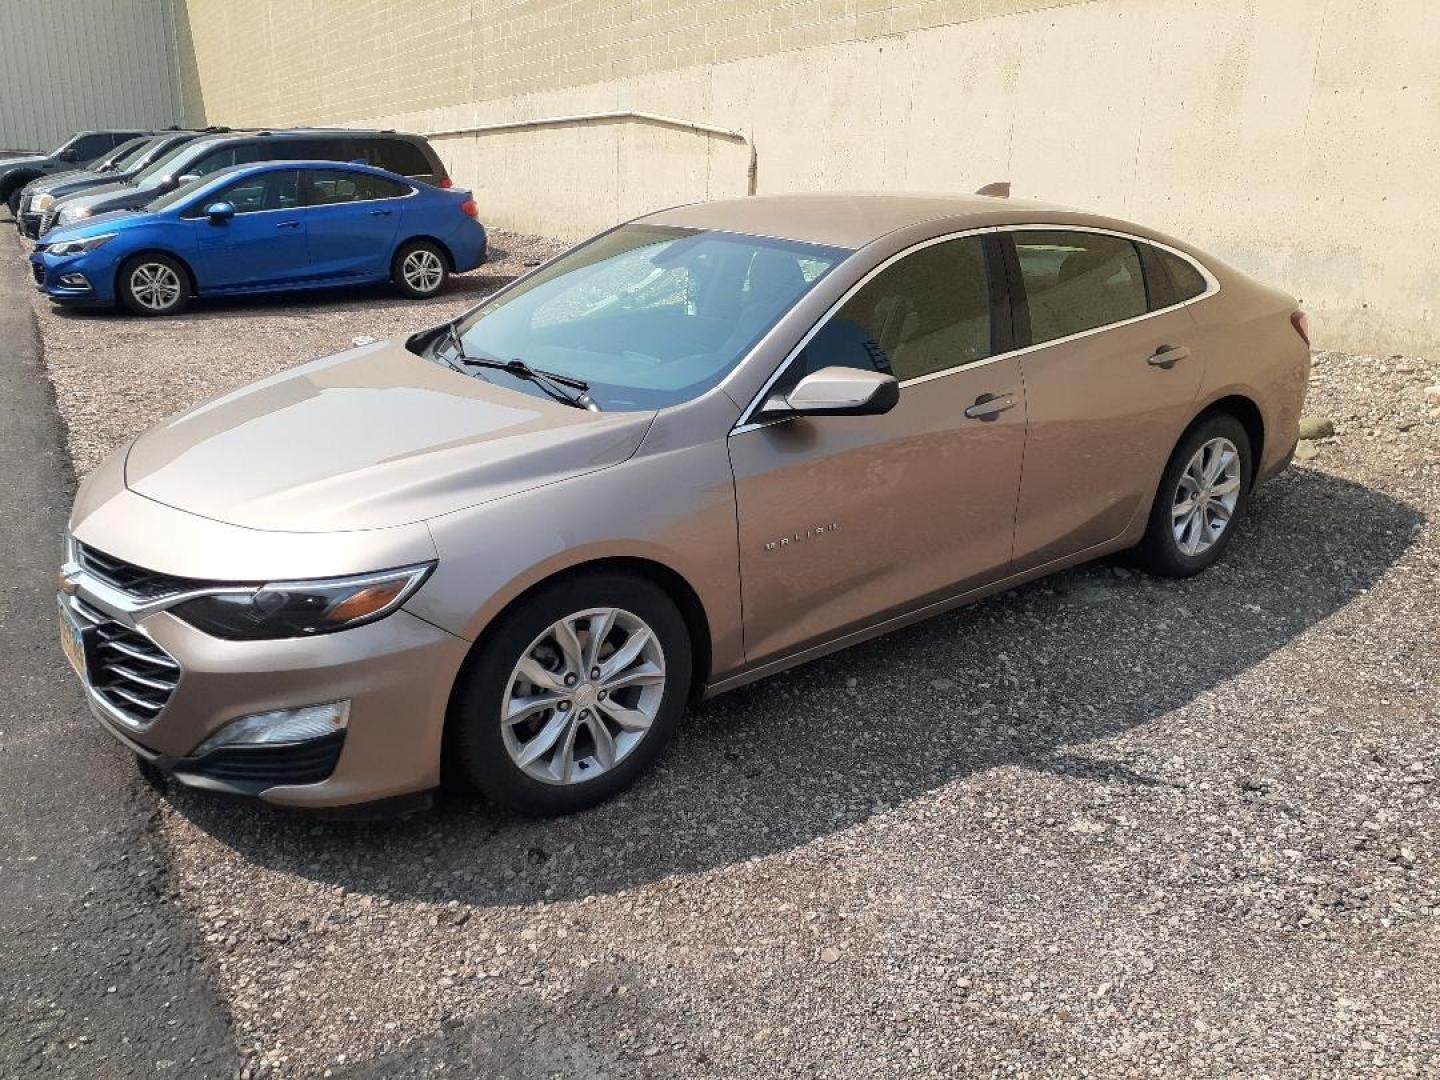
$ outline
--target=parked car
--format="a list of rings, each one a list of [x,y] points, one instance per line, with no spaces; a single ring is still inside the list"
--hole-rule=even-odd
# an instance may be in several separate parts
[[[691,696],[715,694],[1017,584],[1125,548],[1159,575],[1195,575],[1227,551],[1256,484],[1283,470],[1295,449],[1311,354],[1297,302],[1184,243],[1126,221],[994,198],[767,196],[668,209],[606,232],[534,271],[451,323],[291,368],[161,423],[104,463],[81,487],[69,522],[61,635],[101,724],[142,759],[192,785],[312,808],[410,796],[453,774],[504,805],[543,814],[581,808],[624,788],[657,759]]]
[[[175,149],[199,137],[203,132],[189,130],[174,130],[155,135],[141,136],[124,143],[86,169],[74,170],[34,180],[22,189],[16,220],[17,230],[33,240],[53,224],[56,202],[61,198],[107,184],[123,184]]]
[[[0,159],[0,200],[6,204],[13,217],[18,213],[20,192],[26,184],[42,176],[86,167],[107,154],[120,144],[145,133],[139,130],[100,130],[79,132],[48,154],[34,154]]]
[[[119,303],[138,315],[165,315],[180,312],[193,295],[212,296],[391,282],[406,296],[424,299],[444,289],[450,273],[472,270],[485,260],[486,234],[468,191],[438,189],[377,168],[317,161],[235,166],[185,184],[140,211],[116,211],[46,233],[30,257],[38,288],[59,303]]]
[[[443,164],[424,137],[387,131],[368,131],[317,129],[287,130],[235,132],[197,140],[159,160],[127,182],[110,184],[57,200],[54,221],[46,226],[66,225],[82,219],[115,210],[141,208],[184,183],[235,165],[275,160],[297,161],[320,160],[365,163],[445,189],[452,184]]]

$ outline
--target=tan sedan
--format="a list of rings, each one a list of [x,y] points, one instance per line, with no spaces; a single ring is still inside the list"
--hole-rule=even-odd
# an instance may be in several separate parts
[[[178,415],[138,438],[91,475],[75,501],[62,579],[62,640],[100,722],[140,758],[189,784],[296,806],[329,807],[422,797],[450,775],[513,807],[542,814],[577,809],[622,789],[657,758],[692,696],[714,694],[1041,575],[1126,548],[1158,574],[1193,575],[1223,555],[1254,486],[1284,468],[1292,454],[1310,364],[1306,324],[1293,299],[1178,241],[1135,225],[1058,208],[996,199],[824,195],[751,198],[670,209],[605,232],[531,273],[453,323],[306,364]]]

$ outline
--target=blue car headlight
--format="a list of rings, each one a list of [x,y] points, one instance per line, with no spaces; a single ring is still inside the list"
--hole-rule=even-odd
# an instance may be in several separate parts
[[[51,245],[46,248],[47,253],[56,256],[72,256],[96,250],[115,238],[119,234],[111,233],[80,240],[59,242]]]

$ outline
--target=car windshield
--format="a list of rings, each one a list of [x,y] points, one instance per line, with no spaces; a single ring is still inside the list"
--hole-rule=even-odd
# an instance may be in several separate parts
[[[143,156],[146,150],[154,140],[142,137],[124,143],[94,166],[93,171],[104,171],[121,168],[137,163]]]
[[[530,367],[586,382],[592,399],[604,410],[656,409],[686,401],[715,386],[796,301],[850,252],[844,249],[729,233],[647,225],[628,225],[602,235],[563,256],[460,320],[456,330],[466,356],[493,361],[521,360]],[[535,382],[492,368],[479,368],[478,375],[533,394],[545,393]],[[443,362],[455,362],[453,339],[441,337],[432,355]]]
[[[132,183],[139,188],[148,190],[160,187],[169,175],[183,175],[184,170],[183,166],[189,164],[195,156],[205,149],[205,145],[191,142],[181,144],[146,167],[132,179]]]
[[[218,178],[214,175],[206,175],[189,181],[166,193],[157,197],[145,205],[145,209],[150,212],[160,211],[183,201],[201,188],[211,184]]]

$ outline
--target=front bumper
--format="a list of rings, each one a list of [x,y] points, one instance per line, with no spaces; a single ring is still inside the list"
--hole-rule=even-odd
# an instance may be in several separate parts
[[[30,254],[29,261],[33,279],[38,290],[58,301],[110,302],[114,300],[113,282],[115,266],[113,257],[106,256],[104,247],[95,252],[71,256],[57,257],[49,254],[42,245]]]
[[[78,560],[62,567],[60,601],[66,622],[78,628],[86,663],[83,683],[91,711],[100,724],[132,751],[189,786],[250,796],[275,804],[311,808],[347,807],[401,798],[438,787],[444,724],[450,692],[471,644],[402,609],[378,621],[328,635],[265,641],[227,641],[203,633],[154,602],[148,605],[122,590],[113,572]],[[119,487],[123,455],[116,455],[93,473],[78,496],[73,526],[77,540],[137,566],[167,565],[185,577],[215,579],[222,564],[236,580],[316,577],[435,557],[424,527],[345,534],[266,534],[209,521],[144,499]],[[258,749],[227,747],[197,759],[195,751],[207,737],[242,716],[348,700],[349,718],[342,737]]]

